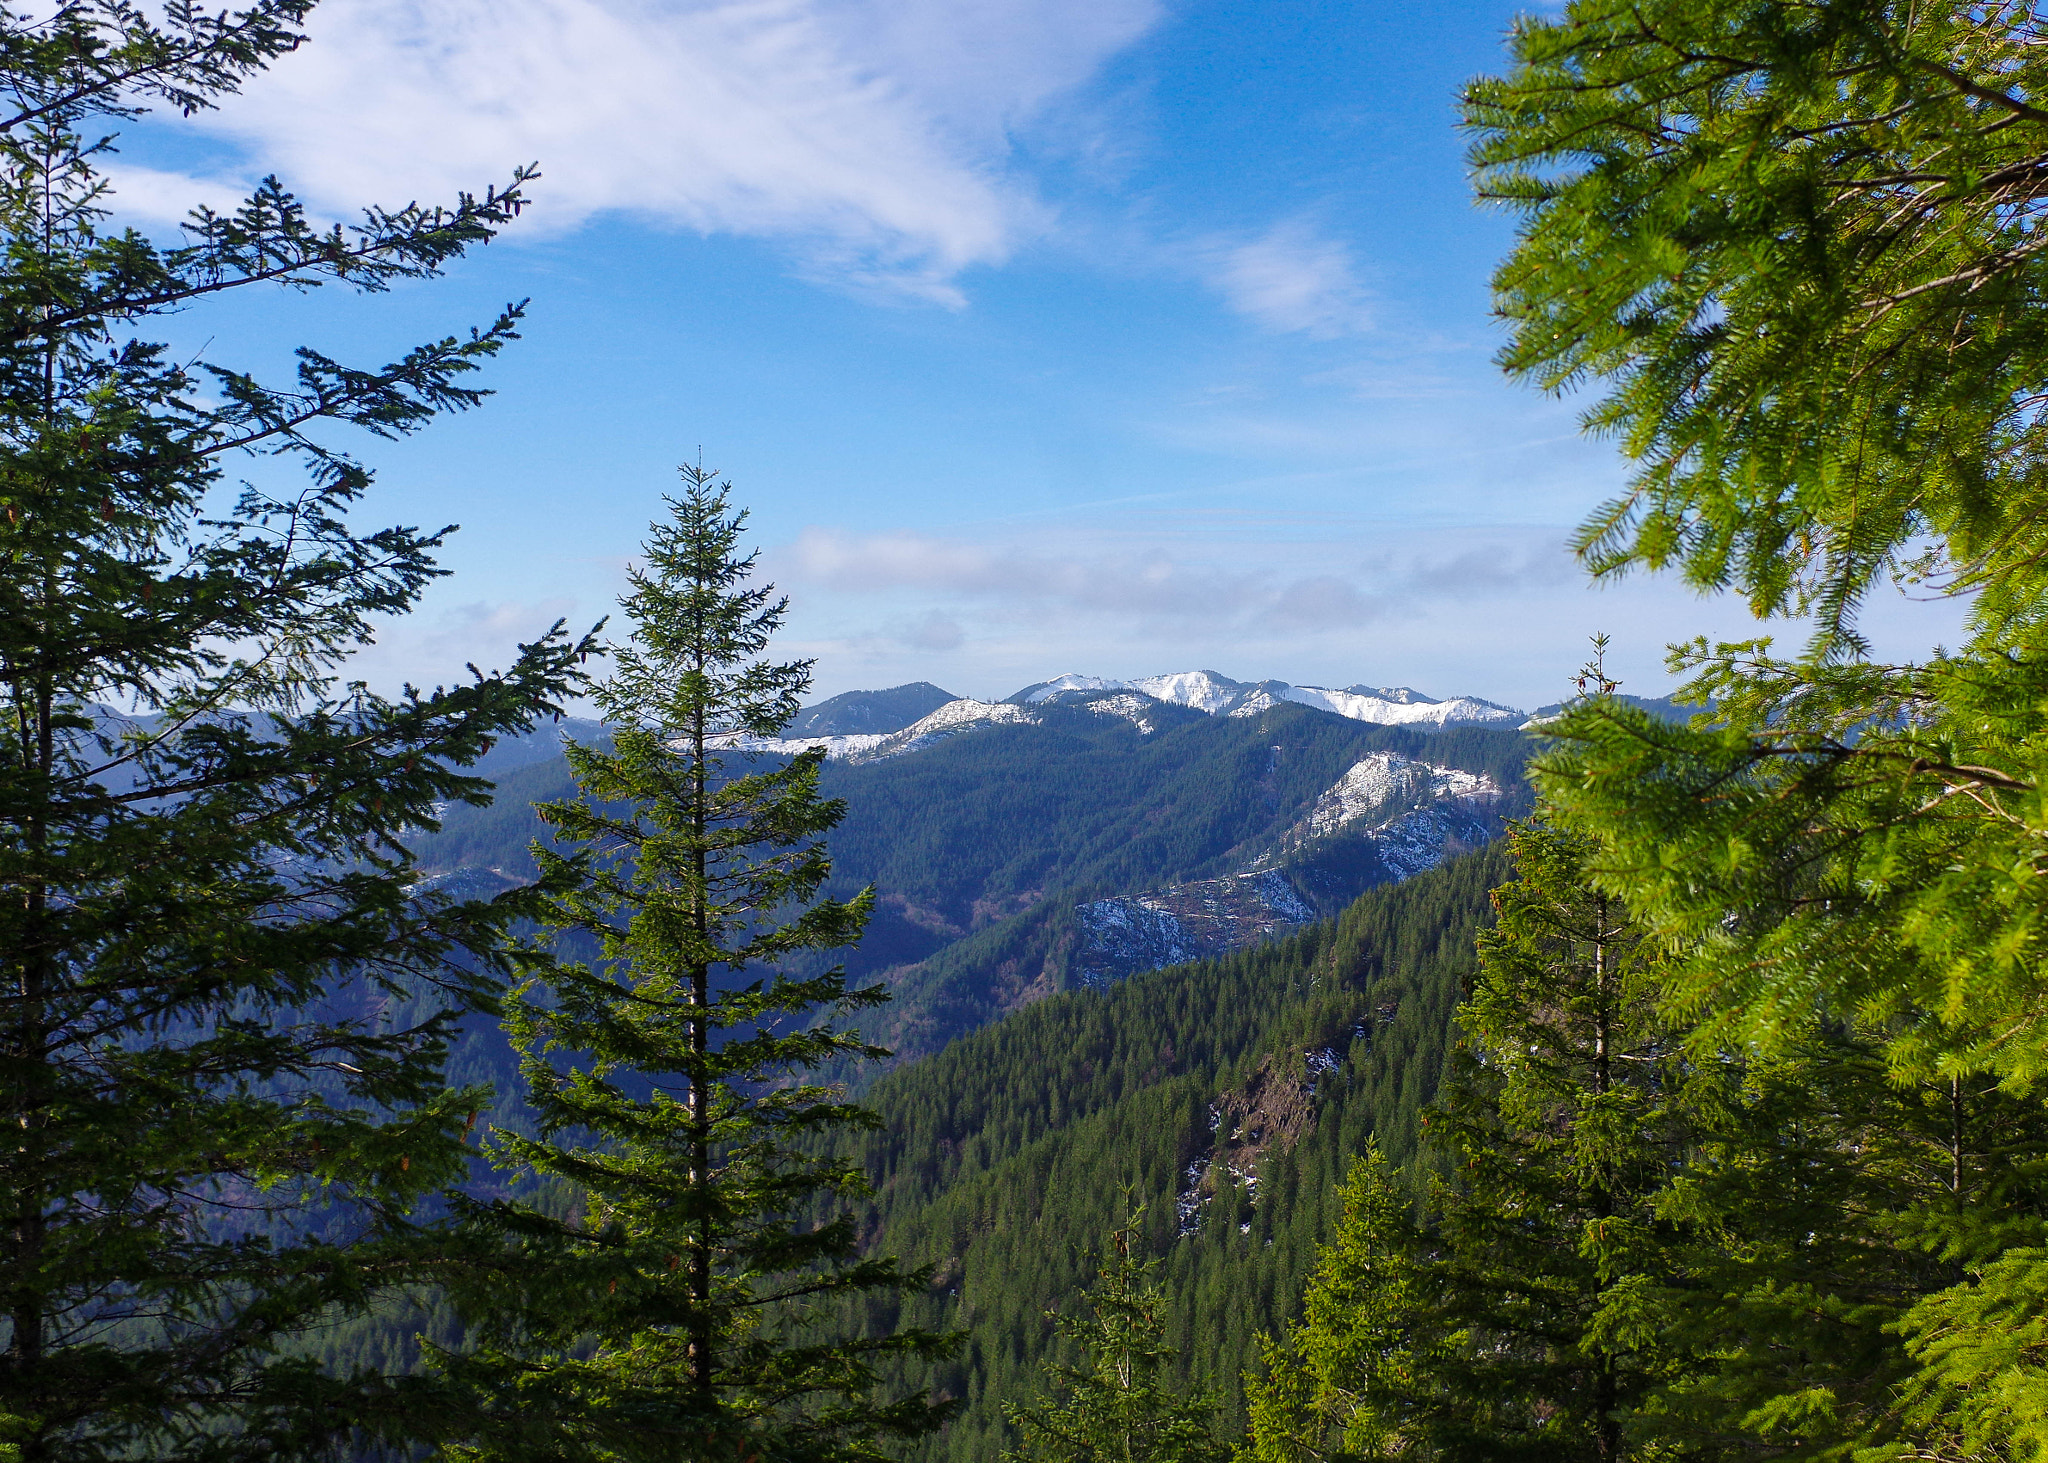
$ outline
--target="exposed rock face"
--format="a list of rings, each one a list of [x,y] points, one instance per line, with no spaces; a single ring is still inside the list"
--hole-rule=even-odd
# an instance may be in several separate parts
[[[1182,1236],[1198,1230],[1208,1206],[1226,1180],[1251,1191],[1255,1203],[1261,1167],[1269,1154],[1288,1151],[1310,1131],[1315,1119],[1314,1080],[1341,1060],[1334,1051],[1316,1049],[1284,1064],[1269,1054],[1239,1088],[1220,1094],[1209,1109],[1214,1140],[1208,1152],[1189,1165],[1176,1204]]]
[[[1410,878],[1492,838],[1496,830],[1493,809],[1503,792],[1489,777],[1380,752],[1362,758],[1325,792],[1277,848],[1242,873],[1076,905],[1083,943],[1077,966],[1083,983],[1095,984],[1141,971],[1224,954],[1285,934],[1319,917],[1311,895],[1348,899],[1367,886]],[[1340,889],[1324,887],[1337,878],[1317,865],[1316,851],[1339,838],[1356,847]]]
[[[1187,883],[1144,894],[1097,900],[1076,907],[1088,944],[1081,958],[1083,981],[1098,981],[1233,951],[1291,930],[1315,917],[1315,910],[1278,871],[1266,871]]]

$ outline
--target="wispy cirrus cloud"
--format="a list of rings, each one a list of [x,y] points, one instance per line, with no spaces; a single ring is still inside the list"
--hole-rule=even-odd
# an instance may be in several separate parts
[[[1373,324],[1370,303],[1351,247],[1303,220],[1286,220],[1252,239],[1210,240],[1194,250],[1197,271],[1233,310],[1270,330],[1327,338],[1364,333]]]
[[[1547,531],[1386,535],[1334,532],[1315,544],[1215,532],[1177,542],[1129,543],[1115,536],[1055,535],[1021,541],[951,537],[906,530],[866,534],[815,526],[770,554],[766,570],[780,582],[843,596],[911,596],[949,608],[940,618],[953,627],[952,612],[1036,620],[1055,615],[1212,636],[1232,626],[1260,632],[1350,630],[1404,614],[1425,603],[1516,594],[1576,583],[1579,577],[1557,534]]]
[[[844,594],[921,593],[976,606],[981,613],[1110,617],[1213,628],[1237,621],[1279,622],[1339,619],[1355,625],[1378,617],[1386,608],[1377,598],[1320,575],[1292,575],[1272,567],[1240,568],[1173,555],[1161,549],[1083,546],[1064,552],[1050,545],[1004,546],[904,531],[865,535],[812,527],[776,558],[772,571],[791,580]]]
[[[518,163],[541,162],[531,228],[562,231],[614,212],[691,230],[774,239],[805,269],[841,282],[953,304],[961,270],[1002,260],[1049,215],[1010,157],[1010,132],[1053,98],[1080,85],[1159,20],[1161,0],[326,0],[310,18],[311,44],[252,81],[245,94],[199,123],[243,152],[248,178],[274,171],[318,206],[343,214],[369,201],[443,200],[502,178]],[[162,217],[176,178],[132,169],[126,177],[137,213]],[[218,190],[217,179],[194,179],[194,199]]]

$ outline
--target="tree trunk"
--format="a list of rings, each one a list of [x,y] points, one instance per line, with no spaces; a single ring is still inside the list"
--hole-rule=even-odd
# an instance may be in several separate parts
[[[704,1069],[708,1050],[709,962],[696,958],[691,966],[691,999],[695,1012],[689,1039],[697,1064],[691,1079],[692,1151],[692,1185],[700,1210],[697,1240],[692,1257],[691,1296],[696,1311],[691,1345],[693,1379],[705,1404],[711,1402],[714,1374],[714,1339],[711,1319],[713,1222],[710,1205],[710,1085]],[[704,717],[700,707],[691,727],[693,746],[693,793],[692,918],[700,952],[708,939],[708,863],[705,842],[708,831],[708,782]]]

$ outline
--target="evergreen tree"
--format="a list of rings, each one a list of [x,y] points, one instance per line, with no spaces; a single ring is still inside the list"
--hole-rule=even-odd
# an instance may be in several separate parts
[[[1759,642],[1684,647],[1673,659],[1713,718],[1676,728],[1597,698],[1557,722],[1534,773],[1557,822],[1598,844],[1594,878],[1659,935],[1687,946],[1666,996],[1705,1047],[1740,1055],[1758,1076],[1744,1098],[1822,1115],[1834,1135],[1807,1148],[1812,1188],[1850,1195],[1883,1174],[1885,1225],[1938,1263],[1900,1279],[1897,1324],[1920,1371],[1889,1385],[1874,1362],[1807,1393],[1757,1327],[1759,1370],[1784,1384],[1758,1417],[1821,1398],[1808,1437],[1875,1431],[1871,1447],[1942,1457],[2016,1446],[2048,1370],[2037,1352],[2013,1344],[2045,1315],[2037,1196],[2039,1080],[2048,1070],[2040,933],[2048,921],[2041,848],[2048,833],[2048,578],[2042,548],[2048,267],[2036,245],[2048,144],[2042,19],[2038,6],[1928,7],[1878,0],[1775,6],[1733,0],[1582,3],[1517,27],[1514,71],[1468,93],[1483,190],[1523,211],[1522,239],[1496,281],[1516,333],[1506,364],[1547,386],[1597,382],[1593,423],[1616,432],[1638,467],[1629,492],[1583,526],[1579,545],[1596,573],[1672,565],[1700,588],[1737,588],[1759,612],[1817,611],[1820,634],[1799,659]],[[1873,663],[1856,628],[1857,605],[1889,576],[1972,595],[1963,645],[1915,666]],[[1874,1061],[1910,1103],[1912,1149],[1877,1163],[1866,1130],[1827,1115],[1843,1066]],[[1892,1268],[1851,1207],[1819,1205],[1814,1246]],[[1938,1184],[1926,1170],[1944,1148],[1952,1165]],[[1991,1152],[2029,1178],[2003,1184]]]
[[[1672,1],[1642,6],[1586,3],[1516,30],[1517,71],[1470,91],[1483,189],[1524,212],[1523,239],[1496,282],[1517,333],[1509,368],[1553,386],[1592,374],[1612,385],[1593,420],[1620,432],[1641,467],[1632,491],[1583,527],[1580,546],[1598,573],[1674,564],[1698,587],[1738,586],[1760,613],[1820,610],[1823,636],[1807,660],[1774,656],[1764,642],[1686,648],[1691,700],[1715,706],[1715,729],[1676,727],[1607,701],[1561,723],[1543,782],[1557,817],[1607,844],[1602,878],[1652,924],[1725,951],[1682,996],[1725,1023],[1731,1042],[1798,1041],[1815,1007],[1891,1028],[1901,1072],[1994,1070],[2022,1081],[2048,1068],[2034,934],[2044,914],[2042,882],[2022,876],[2042,835],[2048,584],[2038,546],[2045,422],[2034,408],[2048,365],[2041,299],[2048,267],[2030,241],[2048,120],[2025,100],[2046,82],[2039,12],[2021,4],[1945,10],[1841,0],[1796,8]],[[1964,649],[1915,667],[1859,661],[1853,610],[1868,588],[1932,545],[1919,570],[1975,597]]]
[[[1102,1267],[1086,1298],[1089,1316],[1049,1312],[1057,1332],[1084,1357],[1082,1366],[1048,1362],[1043,1370],[1059,1396],[1030,1407],[1005,1405],[1006,1417],[1022,1436],[1021,1447],[1004,1455],[1010,1463],[1222,1463],[1230,1451],[1216,1438],[1213,1400],[1205,1395],[1185,1396],[1171,1384],[1170,1367],[1175,1351],[1165,1339],[1165,1293],[1150,1277],[1157,1264],[1141,1258],[1143,1238],[1135,1214],[1110,1234]]]
[[[1412,1194],[1373,1144],[1355,1164],[1341,1191],[1342,1217],[1307,1287],[1303,1319],[1281,1343],[1267,1339],[1260,1348],[1263,1373],[1246,1375],[1249,1438],[1240,1463],[1349,1463],[1428,1456],[1427,1420],[1442,1369],[1464,1337],[1446,1330],[1435,1318],[1431,1287],[1434,1276],[1423,1236],[1414,1222]]]
[[[1433,1203],[1443,1257],[1444,1317],[1469,1335],[1443,1380],[1448,1397],[1437,1426],[1446,1457],[1624,1458],[1628,1414],[1670,1368],[1645,1301],[1675,1270],[1674,1241],[1655,1204],[1688,1140],[1675,1100],[1684,1082],[1680,1052],[1655,1008],[1661,966],[1622,902],[1588,883],[1586,841],[1539,821],[1519,825],[1510,834],[1518,877],[1494,892],[1499,920],[1479,937],[1480,969],[1458,1019],[1466,1037],[1429,1128],[1432,1140],[1452,1163]]]
[[[298,43],[309,0],[256,0],[238,13],[81,0],[37,18],[0,9],[0,697],[0,1117],[11,1137],[0,1149],[0,1456],[23,1459],[322,1457],[352,1427],[397,1440],[412,1434],[408,1388],[374,1371],[327,1373],[304,1358],[304,1334],[434,1273],[438,1242],[406,1221],[420,1197],[463,1173],[462,1126],[481,1098],[445,1090],[441,1061],[453,1014],[487,1006],[503,973],[502,936],[525,896],[484,904],[414,893],[407,836],[433,827],[440,805],[483,801],[489,785],[462,772],[500,736],[524,730],[575,682],[575,648],[556,635],[524,649],[509,673],[388,699],[336,681],[345,657],[429,584],[441,535],[397,527],[362,534],[346,520],[371,475],[327,440],[338,423],[391,438],[482,397],[466,376],[513,337],[518,311],[368,370],[304,350],[290,386],[176,356],[136,335],[150,321],[247,287],[342,285],[367,292],[430,276],[518,214],[523,182],[442,208],[369,209],[355,226],[319,230],[273,178],[230,214],[195,210],[172,246],[108,226],[107,127],[156,106],[201,110]],[[228,490],[231,466],[254,456],[269,486]]]
[[[2048,362],[2048,263],[2030,243],[2048,186],[2035,162],[2048,148],[2043,15],[2023,3],[1928,7],[1905,0],[1817,0],[1792,7],[1735,0],[1574,0],[1559,14],[1523,16],[1511,29],[1512,71],[1470,84],[1464,100],[1481,195],[1520,215],[1519,242],[1495,275],[1496,301],[1514,333],[1502,359],[1510,373],[1550,389],[1595,382],[1589,426],[1614,435],[1637,466],[1628,490],[1583,525],[1577,544],[1596,574],[1671,566],[1701,590],[1736,589],[1760,615],[1808,607],[1820,611],[1823,644],[1855,649],[1854,611],[1868,590],[1934,538],[1937,557],[2000,607],[2027,613],[2038,585],[2048,425],[2037,396]]]
[[[928,1463],[984,1463],[1012,1443],[1000,1409],[1040,1391],[1040,1364],[1066,1347],[1045,1312],[1073,1310],[1097,1277],[1099,1240],[1126,1217],[1125,1186],[1145,1198],[1149,1249],[1172,1303],[1165,1311],[1174,1382],[1217,1391],[1223,1435],[1243,1430],[1243,1375],[1258,1363],[1260,1336],[1286,1333],[1318,1255],[1339,1222],[1338,1190],[1356,1155],[1373,1140],[1393,1164],[1415,1153],[1418,1118],[1436,1094],[1477,930],[1489,919],[1488,891],[1511,873],[1504,842],[1360,898],[1342,919],[1219,960],[1135,975],[1105,988],[1052,996],[879,1079],[867,1096],[886,1124],[869,1136],[863,1163],[875,1175],[879,1248],[936,1264],[940,1281],[904,1309],[923,1324],[972,1326],[971,1347],[932,1378],[965,1404],[957,1420],[911,1455]],[[1312,1120],[1292,1143],[1281,1133],[1266,1145],[1253,1204],[1249,1184],[1200,1182],[1200,1160],[1217,1180],[1233,1167],[1217,1110],[1255,1088],[1288,1101],[1311,1081]]]
[[[544,877],[570,888],[554,902],[543,941],[582,935],[600,952],[593,964],[533,955],[537,975],[507,1002],[539,1132],[493,1132],[498,1163],[558,1182],[574,1202],[565,1218],[510,1204],[470,1207],[475,1234],[491,1245],[456,1297],[484,1343],[475,1355],[440,1355],[441,1371],[481,1408],[450,1431],[456,1455],[484,1459],[759,1459],[763,1463],[878,1457],[880,1441],[915,1437],[939,1425],[948,1410],[917,1393],[882,1402],[876,1395],[897,1361],[945,1355],[950,1339],[913,1329],[862,1339],[834,1335],[828,1323],[850,1302],[885,1300],[925,1282],[891,1260],[863,1259],[848,1203],[868,1192],[860,1167],[830,1153],[830,1138],[874,1126],[873,1116],[805,1076],[827,1061],[888,1055],[831,1021],[887,1000],[880,987],[850,988],[839,969],[798,978],[776,971],[782,960],[855,942],[873,898],[818,899],[831,868],[822,839],[845,810],[817,793],[821,754],[760,759],[747,739],[775,735],[797,711],[811,664],[759,660],[788,603],[751,581],[756,557],[738,550],[745,517],[711,473],[687,466],[670,521],[656,524],[622,604],[635,632],[595,694],[613,743],[568,750],[583,797],[544,805],[541,816],[572,851],[537,846]]]
[[[1958,1114],[1948,1092],[1901,1085],[1888,1078],[1878,1042],[1840,1028],[1816,1033],[1798,1049],[1767,1058],[1726,1053],[1694,1065],[1684,1090],[1693,1148],[1659,1200],[1658,1213],[1675,1231],[1671,1268],[1683,1280],[1644,1297],[1653,1329],[1687,1365],[1673,1373],[1639,1411],[1632,1431],[1695,1457],[1734,1459],[1774,1454],[1831,1459],[1896,1456],[1917,1434],[1901,1420],[1899,1392],[1915,1371],[1899,1327],[1916,1298],[1944,1290],[1960,1273],[1925,1239],[1953,1211],[2020,1199],[2025,1185],[1991,1171],[1969,1152],[2003,1119],[2021,1118],[2036,1146],[2045,1135],[2036,1103],[1999,1102]]]
[[[1254,1393],[1253,1458],[1616,1459],[1634,1455],[1627,1432],[1633,1411],[1676,1371],[1658,1329],[1660,1289],[1682,1268],[1681,1237],[1658,1214],[1658,1200],[1687,1141],[1672,1099],[1682,1064],[1654,1009],[1656,965],[1622,904],[1586,883],[1584,841],[1535,821],[1510,832],[1518,877],[1494,891],[1498,922],[1479,936],[1480,970],[1457,1017],[1466,1037],[1428,1125],[1429,1142],[1451,1170],[1431,1197],[1432,1233],[1418,1236],[1390,1177],[1372,1154],[1351,1178],[1345,1227],[1323,1257],[1303,1324],[1285,1346],[1268,1349],[1269,1376]]]

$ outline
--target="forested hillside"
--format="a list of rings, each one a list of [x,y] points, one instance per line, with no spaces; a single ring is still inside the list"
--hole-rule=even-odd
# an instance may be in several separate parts
[[[1000,1450],[1000,1400],[1030,1396],[1051,1335],[1046,1309],[1073,1306],[1096,1268],[1101,1238],[1133,1203],[1145,1206],[1144,1232],[1174,1295],[1172,1333],[1193,1379],[1222,1390],[1233,1431],[1241,1425],[1240,1372],[1254,1362],[1256,1337],[1292,1320],[1317,1244],[1330,1235],[1338,1180],[1371,1134],[1398,1160],[1416,1153],[1419,1118],[1444,1069],[1451,1022],[1488,909],[1488,890],[1508,875],[1499,845],[1361,898],[1337,920],[1228,959],[1143,973],[1106,989],[1070,991],[1027,1008],[877,1082],[868,1099],[884,1122],[862,1156],[878,1183],[872,1248],[938,1266],[933,1290],[906,1308],[908,1320],[968,1329],[968,1350],[938,1378],[967,1410],[917,1457],[954,1463],[994,1459]]]
[[[1254,901],[1255,920],[1225,911],[1188,937],[1188,954],[1227,949],[1341,910],[1358,892],[1409,873],[1356,825],[1289,841],[1321,797],[1366,757],[1383,754],[1490,778],[1501,794],[1431,836],[1425,862],[1490,836],[1527,802],[1520,772],[1528,741],[1520,732],[1474,727],[1430,731],[1370,725],[1308,707],[1283,703],[1254,717],[1224,718],[1161,704],[1154,733],[1079,706],[1044,708],[1044,725],[976,726],[913,756],[865,764],[827,763],[822,788],[848,803],[847,817],[832,839],[835,896],[873,884],[881,896],[866,938],[847,958],[852,974],[885,980],[896,1000],[872,1021],[877,1037],[906,1058],[934,1052],[950,1039],[1031,1001],[1149,963],[1093,947],[1079,907],[1089,901],[1189,889],[1257,867],[1280,874],[1288,902],[1277,915]],[[569,791],[566,765],[558,757],[504,773],[493,806],[450,808],[441,831],[419,844],[422,867],[434,877],[493,887],[532,877],[528,845],[541,831],[530,806]],[[1398,792],[1364,824],[1390,824],[1431,801],[1427,790]]]

